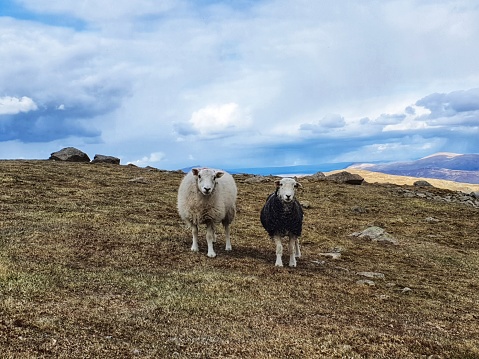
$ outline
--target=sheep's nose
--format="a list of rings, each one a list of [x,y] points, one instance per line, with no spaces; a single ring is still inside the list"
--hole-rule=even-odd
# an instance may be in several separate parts
[[[286,199],[289,200],[291,199],[291,195],[286,195]]]
[[[209,187],[204,187],[204,189],[205,193],[209,193],[211,190],[211,188]]]

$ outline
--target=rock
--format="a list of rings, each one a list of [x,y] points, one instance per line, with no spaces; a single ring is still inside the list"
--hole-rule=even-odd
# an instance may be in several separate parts
[[[367,213],[370,211],[366,208],[358,206],[355,206],[351,208],[352,211],[358,214],[362,214]]]
[[[414,186],[421,187],[432,187],[432,185],[428,182],[424,180],[418,180],[413,183]]]
[[[139,178],[134,178],[129,180],[129,182],[135,183],[146,184],[148,183],[146,179],[143,177],[137,177]]]
[[[479,192],[472,192],[468,194],[460,191],[452,192],[448,194],[443,193],[443,194],[436,192],[432,193],[424,190],[419,191],[418,189],[412,190],[405,189],[400,187],[397,191],[401,196],[408,198],[421,198],[425,199],[439,202],[452,203],[458,203],[462,205],[473,206],[471,207],[479,208],[479,199],[476,197],[479,196]]]
[[[300,203],[302,207],[303,208],[307,209],[311,208],[311,203],[308,201],[300,201]]]
[[[270,178],[265,176],[254,176],[247,178],[245,181],[245,183],[255,184],[256,183],[260,183],[269,182],[270,180]]]
[[[371,286],[375,286],[375,282],[371,280],[360,280],[356,281],[356,284],[363,285]]]
[[[362,184],[364,180],[360,175],[356,174],[352,174],[346,171],[336,173],[332,174],[325,177],[326,180],[331,181],[342,184],[360,185]]]
[[[372,226],[360,232],[356,232],[350,235],[351,236],[361,238],[369,239],[372,241],[382,243],[397,245],[398,241],[394,238],[382,228],[376,226]]]
[[[439,222],[439,219],[438,219],[431,217],[427,217],[425,220],[426,222],[431,223],[435,223]]]
[[[49,159],[50,160],[62,161],[75,162],[90,162],[90,159],[87,154],[73,147],[66,147],[59,151],[52,153]]]
[[[360,276],[366,277],[369,278],[379,278],[384,279],[385,275],[383,273],[373,272],[357,272],[356,274]]]
[[[322,172],[318,172],[312,175],[308,176],[305,177],[305,178],[312,181],[321,181],[325,179],[326,177],[324,173]]]
[[[328,257],[334,260],[336,260],[340,258],[341,257],[341,253],[337,252],[330,252],[328,253],[319,253],[319,255],[324,257]]]
[[[119,165],[120,163],[120,159],[116,157],[103,155],[97,154],[96,153],[92,162],[93,163],[104,163],[115,164]]]
[[[404,287],[401,291],[401,293],[408,293],[412,291],[412,289],[408,287]]]

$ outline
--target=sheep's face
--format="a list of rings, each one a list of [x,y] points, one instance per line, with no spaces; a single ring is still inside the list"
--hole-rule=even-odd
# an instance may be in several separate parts
[[[199,169],[197,168],[192,169],[193,174],[196,178],[197,186],[199,190],[203,195],[207,196],[212,194],[216,185],[216,179],[217,179],[223,176],[224,172],[206,168]]]
[[[289,203],[293,201],[295,197],[295,190],[300,187],[302,187],[300,183],[296,182],[293,178],[283,178],[280,180],[275,181],[275,182],[277,189],[276,193],[281,200],[286,203]]]

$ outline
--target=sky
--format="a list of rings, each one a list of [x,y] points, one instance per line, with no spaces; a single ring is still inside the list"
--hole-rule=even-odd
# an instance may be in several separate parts
[[[0,0],[0,159],[48,159],[51,153],[70,146],[80,149],[92,158],[97,154],[119,157],[121,162],[172,170],[198,165],[227,168],[309,165],[343,162],[403,161],[413,160],[438,152],[479,153],[479,2],[475,0],[294,0]]]

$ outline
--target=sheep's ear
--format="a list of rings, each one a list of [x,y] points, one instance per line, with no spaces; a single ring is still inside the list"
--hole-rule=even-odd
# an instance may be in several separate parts
[[[303,188],[303,186],[298,182],[295,183],[295,188]]]
[[[274,182],[277,188],[280,187],[281,183],[280,184],[280,180],[277,180]]]
[[[215,178],[221,178],[224,174],[224,172],[222,171],[217,171],[215,174]]]
[[[199,169],[197,168],[193,168],[192,171],[193,175],[196,176],[198,175],[199,171]]]

